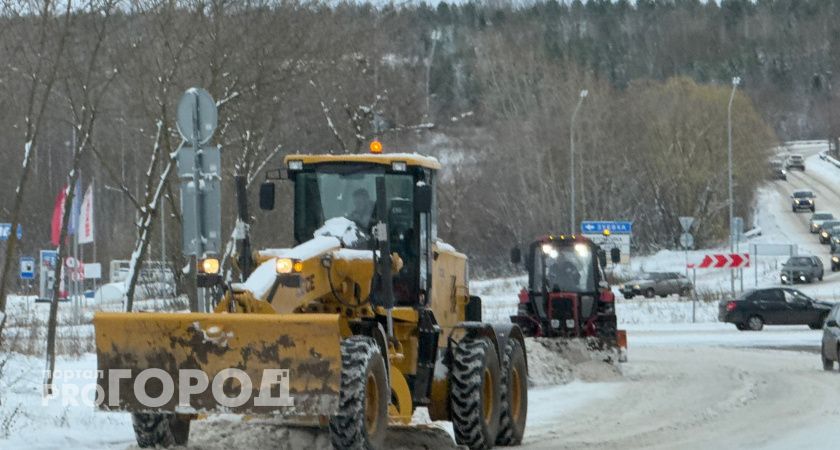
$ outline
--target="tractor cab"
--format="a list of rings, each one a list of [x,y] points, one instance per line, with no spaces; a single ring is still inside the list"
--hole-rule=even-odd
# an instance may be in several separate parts
[[[605,252],[596,244],[583,236],[550,235],[539,238],[529,245],[524,265],[528,271],[528,286],[521,291],[517,315],[511,316],[512,321],[520,326],[528,336],[561,336],[568,337],[599,336],[615,342],[616,328],[616,319],[614,307],[614,296],[611,291],[604,272],[607,260]],[[512,252],[512,262],[521,263],[521,252],[515,248]]]

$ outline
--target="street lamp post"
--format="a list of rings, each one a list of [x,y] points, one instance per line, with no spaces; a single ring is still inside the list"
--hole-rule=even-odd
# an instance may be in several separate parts
[[[579,100],[572,114],[570,125],[570,175],[571,198],[570,217],[570,233],[574,234],[576,231],[575,200],[576,202],[575,187],[575,146],[574,127],[577,114],[584,100],[588,94],[588,90],[580,90]]]
[[[732,171],[733,167],[732,148],[732,106],[737,87],[740,83],[740,77],[734,77],[732,81],[732,89],[728,105],[728,118],[727,122],[728,140],[728,192],[730,240],[730,253],[734,253],[735,231],[733,226],[734,214],[733,185],[733,180]],[[735,290],[734,269],[730,269],[731,281],[731,291],[734,298]]]

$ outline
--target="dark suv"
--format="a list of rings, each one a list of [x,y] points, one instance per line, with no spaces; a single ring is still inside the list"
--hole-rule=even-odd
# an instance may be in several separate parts
[[[835,304],[828,315],[824,324],[821,349],[821,357],[824,370],[832,370],[835,362],[840,362],[840,304]]]
[[[798,190],[793,192],[792,197],[792,211],[797,212],[801,210],[809,210],[814,213],[815,209],[815,196],[812,191],[806,190]]]
[[[734,300],[724,301],[719,302],[719,321],[735,324],[738,330],[749,330],[758,331],[762,329],[765,324],[772,325],[807,325],[813,329],[820,329],[833,304],[814,300],[796,289],[788,288],[766,288],[746,291]]]
[[[816,279],[822,281],[824,274],[824,269],[823,264],[820,258],[816,256],[792,256],[782,266],[780,277],[781,284],[810,283]]]

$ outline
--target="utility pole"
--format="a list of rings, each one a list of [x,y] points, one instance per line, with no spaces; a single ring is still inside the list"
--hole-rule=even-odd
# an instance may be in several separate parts
[[[733,171],[732,144],[732,106],[737,87],[740,83],[740,77],[734,77],[732,81],[732,89],[728,105],[728,118],[727,122],[728,140],[728,181],[729,225],[730,253],[734,253],[734,229],[733,225],[734,215],[733,182],[732,169]],[[734,269],[730,269],[731,292],[734,299],[735,291]]]
[[[570,233],[576,233],[576,225],[575,204],[576,200],[575,189],[575,137],[574,133],[575,127],[575,123],[578,112],[588,94],[588,90],[585,89],[580,91],[579,100],[572,114],[570,124],[570,175],[571,196],[570,215]]]

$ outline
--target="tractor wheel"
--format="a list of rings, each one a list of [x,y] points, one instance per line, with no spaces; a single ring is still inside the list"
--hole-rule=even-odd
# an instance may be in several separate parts
[[[645,290],[644,296],[647,298],[654,298],[655,296],[655,292],[653,288],[649,288]]]
[[[165,448],[180,445],[186,445],[188,441],[191,418],[169,413],[132,413],[133,426],[137,442],[139,447],[144,448],[158,447]]]
[[[491,448],[498,434],[500,410],[500,370],[498,358],[493,345],[486,337],[465,337],[452,348],[452,368],[450,374],[450,409],[456,442],[473,450]]]
[[[505,346],[503,357],[501,386],[500,384],[501,409],[499,431],[496,440],[496,445],[509,446],[519,445],[522,441],[526,423],[528,398],[527,383],[527,367],[525,353],[520,340],[510,338]]]
[[[334,448],[362,450],[383,448],[388,424],[388,407],[390,396],[390,388],[387,377],[384,360],[374,340],[365,336],[352,336],[341,343],[342,366],[340,400],[338,413],[330,419],[329,425],[331,441]]]

